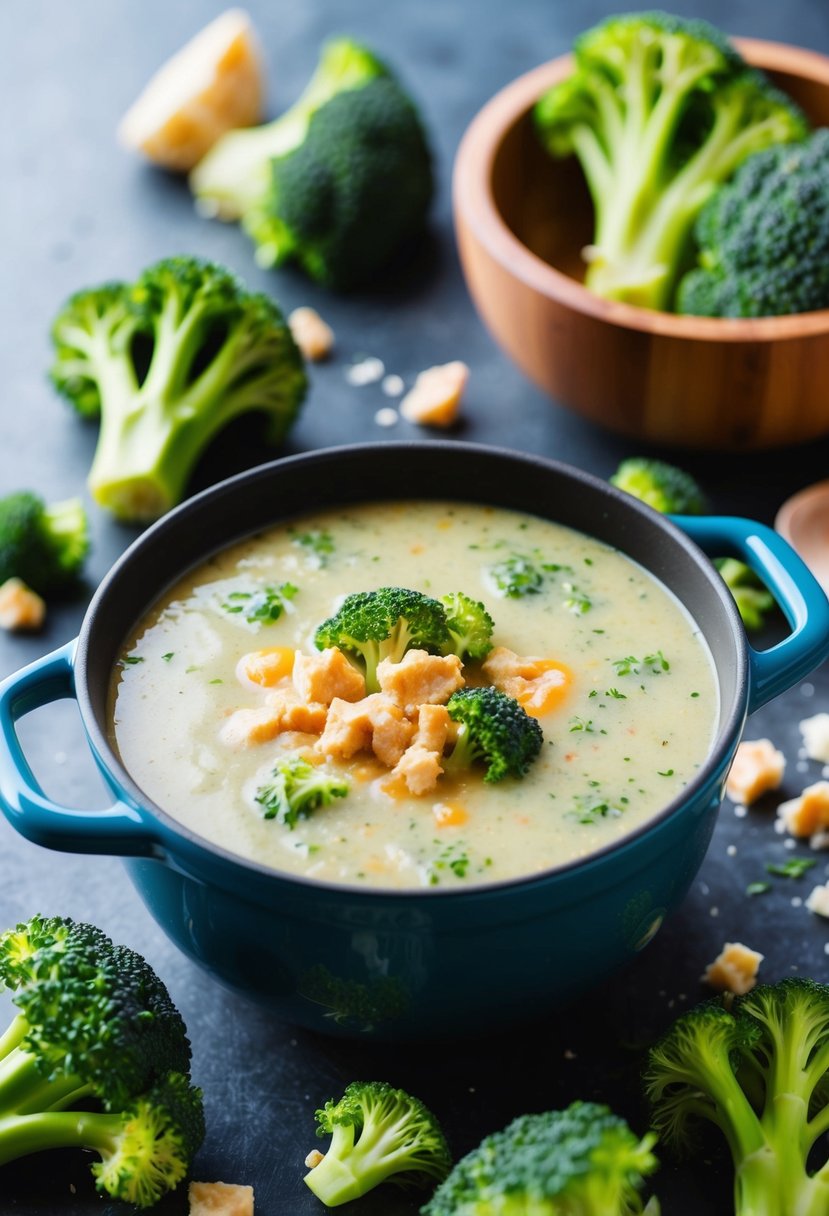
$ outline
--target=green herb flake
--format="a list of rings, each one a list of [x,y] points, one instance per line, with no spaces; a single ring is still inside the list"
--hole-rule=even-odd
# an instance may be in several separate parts
[[[594,733],[594,728],[592,720],[585,720],[575,715],[570,721],[570,725],[569,729],[571,733],[577,732]]]
[[[161,656],[163,661],[170,662],[174,656],[174,652],[168,652]]]
[[[757,881],[749,884],[746,888],[746,896],[756,896],[764,894],[771,890],[771,884],[763,881]]]
[[[132,655],[127,655],[122,657],[121,662],[124,665],[134,665],[139,664],[145,661],[144,656]]]
[[[669,769],[662,771],[657,770],[657,775],[664,777],[670,777],[674,776],[675,771],[673,768],[669,768]]]
[[[332,536],[328,531],[315,530],[299,533],[291,529],[292,543],[304,551],[307,564],[318,569],[327,566],[330,558],[335,552],[335,544]]]
[[[792,857],[781,863],[771,862],[765,862],[765,868],[768,873],[778,876],[794,879],[800,879],[813,867],[817,864],[816,859],[799,857]]]

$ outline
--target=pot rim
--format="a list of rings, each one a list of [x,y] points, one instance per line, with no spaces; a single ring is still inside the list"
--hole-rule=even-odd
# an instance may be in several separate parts
[[[390,897],[402,902],[425,899],[472,899],[518,888],[532,888],[589,868],[629,849],[697,799],[739,738],[749,696],[749,669],[746,636],[733,598],[702,550],[670,519],[602,479],[566,463],[522,451],[454,440],[369,441],[314,450],[280,458],[241,472],[199,492],[156,521],[130,544],[102,579],[86,611],[76,643],[73,660],[76,699],[89,743],[108,780],[162,828],[164,859],[177,856],[175,842],[182,841],[189,856],[194,850],[237,870],[251,872],[278,887],[283,884],[367,901]],[[279,476],[281,469],[302,464],[313,466],[356,457],[370,449],[380,449],[393,459],[415,450],[450,451],[460,460],[466,455],[522,463],[568,478],[600,493],[666,533],[715,590],[729,627],[736,667],[735,694],[730,709],[720,704],[720,722],[708,753],[696,774],[658,813],[624,835],[581,858],[559,863],[541,871],[461,888],[402,888],[362,887],[282,871],[236,854],[198,834],[152,800],[133,779],[99,724],[89,691],[88,656],[94,641],[96,617],[136,552],[161,544],[169,534],[201,516],[207,508],[258,484]],[[193,568],[236,541],[230,540],[211,548],[208,544],[181,573]],[[154,588],[130,624],[139,621],[170,584]],[[276,511],[271,526],[296,517],[298,513]],[[238,541],[263,529],[261,524],[237,535]],[[707,630],[695,620],[707,646]],[[463,494],[456,501],[482,502]],[[382,494],[375,499],[387,501],[394,495]],[[210,536],[204,527],[193,535]],[[315,508],[311,505],[300,513],[311,514]]]

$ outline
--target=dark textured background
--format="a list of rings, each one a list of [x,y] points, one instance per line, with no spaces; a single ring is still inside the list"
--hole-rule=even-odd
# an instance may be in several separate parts
[[[114,125],[154,68],[221,8],[198,0],[75,0],[71,5],[32,0],[0,10],[0,122],[3,302],[0,306],[0,493],[30,485],[55,500],[81,491],[96,437],[50,390],[45,378],[50,318],[64,296],[87,283],[134,274],[160,256],[187,250],[223,261],[286,306],[315,303],[337,331],[338,356],[314,372],[312,394],[286,449],[296,451],[359,439],[381,440],[412,433],[404,423],[388,433],[374,425],[374,412],[388,401],[377,387],[348,387],[343,371],[356,353],[373,353],[408,381],[427,364],[461,357],[472,367],[463,438],[546,453],[607,477],[634,445],[593,429],[550,403],[509,365],[480,326],[463,287],[452,238],[448,185],[453,154],[466,123],[491,93],[525,70],[566,50],[576,32],[617,7],[609,0],[419,0],[275,0],[249,3],[267,52],[272,112],[287,106],[306,81],[324,35],[347,31],[365,39],[391,60],[422,104],[437,154],[439,189],[430,235],[415,268],[384,289],[350,299],[330,298],[292,273],[264,274],[253,267],[250,246],[237,229],[198,220],[184,185],[141,164],[115,147]],[[353,1078],[375,1076],[412,1088],[438,1112],[458,1155],[518,1113],[564,1104],[576,1097],[605,1099],[644,1130],[638,1076],[641,1049],[678,1009],[705,995],[697,977],[725,939],[741,939],[766,953],[762,974],[771,981],[796,971],[829,981],[829,925],[795,905],[824,874],[825,859],[800,883],[775,878],[772,892],[749,901],[745,885],[764,876],[764,861],[789,856],[773,829],[773,805],[763,804],[741,821],[726,804],[707,860],[681,911],[630,970],[564,1015],[536,1019],[526,1032],[478,1042],[470,1024],[464,1046],[395,1047],[327,1040],[293,1029],[216,986],[175,951],[148,916],[115,860],[56,855],[26,843],[0,819],[0,926],[40,910],[90,919],[148,956],[169,984],[192,1032],[195,1077],[205,1089],[209,1125],[195,1175],[253,1183],[260,1216],[306,1216],[322,1209],[301,1182],[303,1156],[314,1145],[312,1110]],[[771,520],[786,495],[826,474],[829,442],[787,452],[749,457],[682,456],[680,460],[703,480],[717,509]],[[54,1154],[0,1171],[0,1216],[50,1216],[125,1211],[96,1197],[82,1157]],[[72,805],[100,805],[104,794],[87,756],[73,706],[65,704],[31,715],[20,732],[49,793]],[[785,40],[829,53],[829,9],[823,0],[789,0],[787,4],[744,2],[679,5],[740,35]],[[665,1164],[656,1182],[666,1216],[724,1216],[729,1210],[728,1167],[714,1154],[689,1168]],[[824,671],[756,715],[748,735],[770,734],[789,756],[785,795],[819,776],[819,765],[797,771],[798,719],[829,705],[829,679]],[[85,607],[82,597],[51,612],[47,631],[32,639],[0,637],[0,676],[75,636]],[[88,569],[87,594],[134,535],[93,509],[94,550]],[[197,478],[200,485],[268,456],[246,433],[206,458]],[[387,1188],[347,1210],[373,1216],[408,1216],[419,1202]],[[181,1194],[160,1204],[159,1212],[185,1212]]]

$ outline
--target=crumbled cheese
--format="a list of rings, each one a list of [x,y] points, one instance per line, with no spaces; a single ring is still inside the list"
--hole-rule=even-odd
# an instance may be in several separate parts
[[[313,1149],[308,1154],[305,1159],[304,1163],[307,1168],[313,1169],[321,1163],[324,1158],[324,1154],[317,1149]]]
[[[741,742],[737,749],[726,783],[726,794],[733,802],[745,805],[751,804],[767,791],[777,789],[781,785],[785,768],[785,756],[767,739]]]
[[[19,578],[11,577],[0,585],[0,628],[12,631],[35,631],[41,628],[45,620],[46,608],[45,601]]]
[[[413,387],[401,402],[400,413],[409,421],[423,426],[447,427],[453,424],[458,415],[461,399],[469,377],[469,368],[462,361],[454,361],[447,364],[429,368],[419,374]]]
[[[398,397],[404,392],[405,386],[404,380],[399,375],[393,374],[388,374],[382,381],[381,388],[384,394],[390,397]]]
[[[805,788],[799,797],[781,803],[778,809],[778,820],[792,836],[813,838],[826,832],[829,827],[829,781],[820,781]]]
[[[806,907],[813,913],[829,919],[829,884],[817,885],[806,899]]]
[[[352,364],[346,371],[346,379],[349,384],[360,387],[376,382],[383,377],[385,370],[384,363],[377,357],[366,357]]]
[[[745,994],[755,986],[757,973],[764,956],[739,942],[726,942],[717,958],[706,969],[701,980],[721,991],[728,991],[737,995]]]
[[[226,131],[255,124],[261,120],[264,92],[262,54],[248,14],[235,7],[218,16],[160,68],[124,117],[118,129],[119,140],[126,147],[143,152],[151,161],[175,171],[186,171],[194,167]]]
[[[329,356],[334,345],[334,334],[331,328],[313,308],[305,306],[294,309],[287,318],[291,333],[304,358],[313,362],[323,361]]]
[[[188,1196],[190,1205],[189,1216],[254,1216],[254,1192],[251,1186],[217,1182],[207,1183],[194,1181],[189,1184]]]
[[[805,753],[807,758],[829,764],[829,713],[821,712],[809,718],[804,719],[799,722],[799,729],[803,738]]]
[[[394,426],[398,422],[399,416],[396,410],[391,407],[381,407],[375,414],[374,420],[377,425],[384,427]]]

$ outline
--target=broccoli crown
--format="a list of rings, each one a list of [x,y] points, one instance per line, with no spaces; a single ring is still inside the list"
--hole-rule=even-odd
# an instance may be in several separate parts
[[[385,1180],[401,1186],[427,1186],[430,1181],[444,1178],[451,1167],[451,1156],[443,1133],[435,1117],[420,1100],[385,1082],[352,1082],[338,1101],[329,1101],[316,1114],[319,1136],[330,1134],[332,1139],[324,1159],[305,1176],[306,1184],[328,1207],[337,1206],[364,1195]]]
[[[37,917],[0,936],[0,982],[14,993],[12,998],[27,1023],[23,1046],[39,1072],[52,1082],[62,1077],[75,1088],[83,1085],[109,1108],[119,1107],[129,1096],[142,1091],[160,1074],[171,1070],[187,1072],[191,1053],[184,1023],[164,984],[141,956],[125,947],[117,946],[95,927],[65,919]]]
[[[376,673],[378,663],[385,658],[398,663],[408,649],[417,648],[440,653],[449,640],[445,608],[441,602],[414,590],[397,587],[384,587],[374,591],[354,593],[346,597],[338,611],[319,626],[314,635],[314,643],[319,650],[335,647],[362,659],[365,665],[367,691],[372,692],[379,688]]]
[[[450,639],[443,646],[444,653],[453,653],[462,659],[481,660],[487,657],[492,648],[491,638],[494,627],[494,623],[482,602],[473,600],[462,592],[455,592],[440,598],[446,614],[446,624]]]
[[[750,70],[722,33],[703,21],[682,19],[658,11],[612,16],[581,35],[575,44],[575,73],[549,91],[538,102],[534,113],[541,140],[553,156],[578,156],[594,203],[594,236],[588,252],[587,286],[601,295],[650,308],[669,308],[678,277],[685,268],[692,225],[713,191],[751,154],[770,145],[803,139],[808,127],[802,112],[758,71]]]
[[[680,1017],[651,1051],[645,1079],[657,1132],[674,1146],[690,1148],[696,1127],[706,1120],[719,1128],[728,1143],[735,1169],[735,1216],[788,1216],[791,1212],[818,1213],[825,1210],[829,1193],[829,1162],[824,1149],[819,1163],[811,1151],[829,1127],[829,986],[801,978],[789,978],[772,985],[759,986],[743,997],[707,1001]]]
[[[623,461],[610,479],[612,484],[642,501],[661,513],[682,514],[702,514],[706,508],[705,496],[694,478],[683,470],[666,462],[644,457],[633,457]]]
[[[76,583],[89,548],[88,520],[81,501],[77,498],[47,506],[43,499],[29,491],[19,491],[0,499],[0,584],[10,577],[18,577],[41,595],[66,589]]]
[[[274,122],[251,130],[230,132],[221,139],[191,175],[191,186],[201,203],[226,218],[239,218],[256,244],[257,261],[266,267],[294,258],[313,277],[335,288],[349,288],[371,279],[422,225],[433,193],[431,157],[418,110],[387,68],[371,51],[346,37],[326,43],[313,77],[294,106]]]
[[[383,269],[401,246],[422,228],[433,192],[431,160],[418,111],[396,82],[389,77],[377,77],[361,88],[339,93],[312,115],[305,140],[298,148],[271,161],[271,186],[260,207],[246,215],[243,225],[257,244],[257,262],[268,267],[293,257],[311,277],[340,290],[357,287]]]
[[[147,268],[134,284],[110,284],[73,295],[60,312],[51,330],[56,353],[51,375],[57,389],[85,416],[100,416],[100,435],[88,482],[94,499],[124,520],[152,520],[180,501],[195,464],[211,440],[234,418],[249,411],[262,413],[267,420],[269,441],[281,440],[294,419],[304,396],[306,379],[301,356],[277,305],[264,294],[248,292],[234,274],[217,264],[185,256],[169,258]]]
[[[99,1190],[144,1207],[151,1206],[183,1177],[204,1133],[201,1095],[189,1082],[190,1051],[184,1024],[163,983],[140,955],[114,943],[96,927],[65,918],[36,916],[0,935],[0,986],[9,989],[19,1012],[0,1040],[0,1165],[36,1151],[62,1147],[92,1148],[103,1160],[92,1167]],[[104,1110],[88,1110],[89,1100],[96,1100]]]
[[[263,809],[263,817],[293,828],[299,818],[306,817],[320,807],[329,805],[334,799],[346,796],[350,787],[348,781],[314,766],[299,754],[289,754],[279,759],[273,768],[269,780],[256,791],[255,800]]]
[[[695,227],[700,265],[681,278],[677,294],[677,312],[716,317],[753,317],[799,313],[829,307],[829,130],[822,128],[803,143],[774,147],[756,153],[742,164],[732,180],[717,191],[700,214]]]
[[[511,1216],[520,1213],[530,1216],[564,1216],[577,1213],[581,1216],[632,1216],[643,1211],[640,1190],[646,1177],[658,1167],[651,1150],[656,1138],[650,1134],[639,1141],[625,1122],[606,1107],[588,1102],[573,1102],[566,1110],[521,1116],[504,1129],[488,1137],[457,1164],[422,1211],[422,1216]]]
[[[447,703],[448,714],[459,726],[456,743],[444,765],[446,772],[457,773],[479,760],[487,765],[484,781],[492,784],[509,775],[522,777],[539,754],[543,740],[543,734],[539,723],[525,711],[518,701],[492,686],[462,688],[453,694]]]

